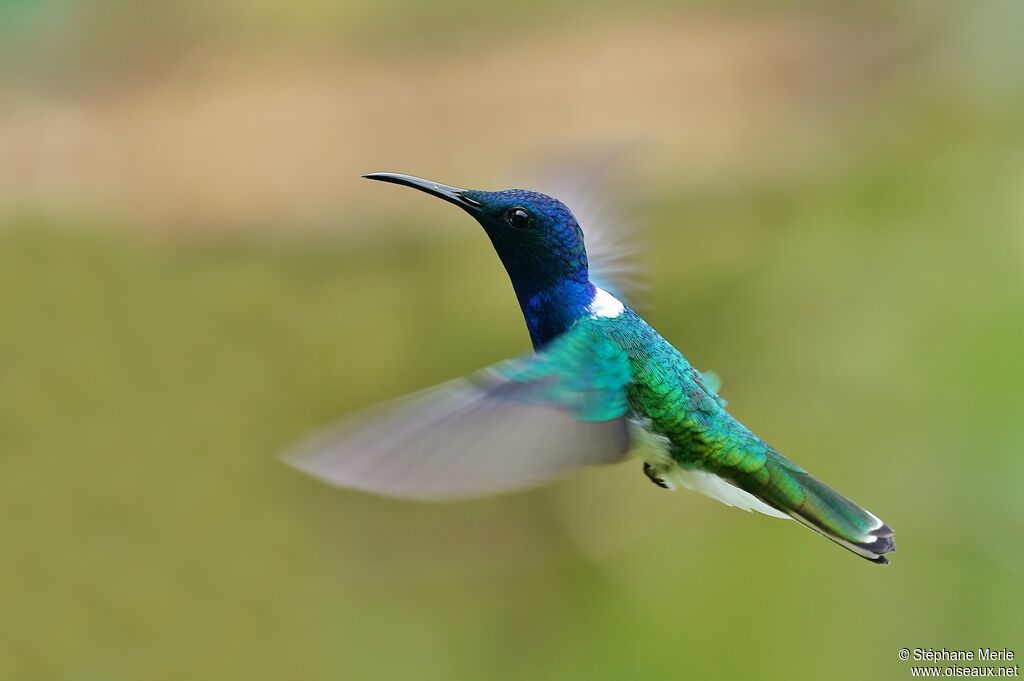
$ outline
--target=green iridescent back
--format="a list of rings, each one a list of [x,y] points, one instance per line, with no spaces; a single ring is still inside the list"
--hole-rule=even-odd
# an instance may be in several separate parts
[[[681,353],[627,307],[619,317],[588,319],[625,353],[630,363],[632,378],[627,387],[627,402],[631,415],[664,443],[671,458],[684,470],[698,470],[713,474],[847,547],[871,547],[885,543],[889,537],[880,538],[873,533],[885,528],[877,518],[817,480],[762,441],[728,412],[723,401],[708,385],[702,374],[691,365]],[[877,562],[885,562],[884,557],[871,558]]]

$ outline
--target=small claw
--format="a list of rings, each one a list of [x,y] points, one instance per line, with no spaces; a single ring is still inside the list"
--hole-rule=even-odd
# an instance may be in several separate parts
[[[658,475],[654,467],[648,462],[644,462],[643,466],[643,470],[646,476],[656,485],[664,489],[670,489],[669,485]]]

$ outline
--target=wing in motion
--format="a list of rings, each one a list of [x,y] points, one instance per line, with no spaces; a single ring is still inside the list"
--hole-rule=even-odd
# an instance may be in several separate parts
[[[624,159],[623,150],[608,149],[603,152],[559,158],[536,172],[536,186],[545,193],[557,197],[573,212],[585,236],[590,278],[593,283],[632,306],[649,301],[650,295],[641,257],[645,226],[637,215],[642,213],[621,170]]]
[[[363,412],[321,432],[285,458],[290,464],[330,484],[391,496],[424,499],[447,499],[487,494],[537,484],[586,465],[617,462],[629,451],[625,388],[631,376],[628,360],[620,349],[601,337],[589,320],[582,320],[540,353],[497,364],[472,376],[447,383]]]

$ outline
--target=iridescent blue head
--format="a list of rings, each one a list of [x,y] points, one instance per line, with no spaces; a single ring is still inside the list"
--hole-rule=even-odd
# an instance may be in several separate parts
[[[555,336],[563,332],[586,311],[594,297],[594,288],[589,280],[587,259],[582,230],[570,210],[558,200],[540,193],[517,189],[492,192],[460,189],[412,176],[392,173],[373,173],[363,177],[412,187],[458,205],[475,218],[487,233],[510,278],[522,308],[535,346],[539,347]]]

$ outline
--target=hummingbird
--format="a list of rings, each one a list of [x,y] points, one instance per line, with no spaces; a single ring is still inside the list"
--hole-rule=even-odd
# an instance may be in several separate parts
[[[522,312],[534,351],[472,374],[371,409],[313,436],[285,459],[292,465],[331,485],[401,498],[447,500],[495,493],[542,483],[589,465],[620,462],[635,453],[648,480],[665,489],[688,488],[740,509],[795,520],[871,562],[888,565],[887,554],[895,550],[893,531],[877,517],[819,481],[759,438],[727,411],[716,375],[697,371],[677,349],[625,303],[616,283],[589,266],[583,229],[566,204],[547,195],[527,190],[481,191],[463,189],[404,174],[379,172],[364,178],[411,187],[460,207],[480,224],[506,270]]]

